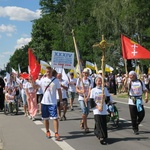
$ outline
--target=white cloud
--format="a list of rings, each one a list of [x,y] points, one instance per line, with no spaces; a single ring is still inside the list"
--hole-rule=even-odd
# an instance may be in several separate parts
[[[12,25],[6,25],[2,24],[1,26],[0,24],[0,32],[7,32],[11,33],[16,31],[16,26]]]
[[[11,51],[7,51],[2,53],[4,55],[12,55],[14,53]]]
[[[17,40],[17,46],[16,44],[15,49],[18,49],[25,45],[27,45],[31,40],[31,38],[21,38]]]
[[[40,18],[41,11],[39,10],[38,10],[35,12],[28,9],[14,6],[8,6],[6,7],[0,7],[0,17],[9,17],[10,20],[25,21],[32,21],[32,20]]]
[[[4,58],[5,57],[2,53],[0,56],[0,58]]]
[[[8,36],[6,37],[12,37],[12,34],[10,33],[5,34]]]

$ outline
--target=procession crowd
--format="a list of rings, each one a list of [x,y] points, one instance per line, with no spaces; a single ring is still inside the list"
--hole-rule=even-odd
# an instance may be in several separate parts
[[[40,72],[35,82],[30,74],[27,78],[18,77],[11,73],[9,81],[5,76],[4,78],[0,77],[0,110],[3,111],[3,110],[8,111],[11,115],[18,114],[18,106],[23,106],[24,114],[25,118],[27,116],[34,121],[36,118],[37,113],[40,114],[42,119],[43,119],[46,130],[46,137],[49,138],[52,136],[49,130],[49,119],[52,119],[54,123],[55,138],[57,141],[61,140],[58,132],[59,130],[59,121],[64,121],[67,119],[66,115],[69,108],[72,112],[74,109],[74,103],[75,95],[78,94],[78,101],[80,105],[81,111],[81,117],[80,128],[84,129],[86,134],[89,132],[88,123],[88,115],[91,108],[93,111],[95,126],[94,133],[100,141],[101,144],[107,144],[108,135],[107,130],[107,116],[109,113],[112,117],[114,115],[113,100],[111,94],[128,93],[129,101],[128,99],[129,108],[134,134],[139,134],[139,129],[138,127],[142,120],[144,119],[145,113],[143,105],[144,104],[142,95],[145,93],[145,102],[148,103],[148,94],[150,82],[150,78],[145,74],[139,80],[135,71],[130,71],[128,75],[124,74],[118,74],[116,75],[112,73],[105,75],[105,85],[103,90],[102,87],[102,72],[103,71],[99,70],[98,74],[94,74],[90,75],[89,69],[85,68],[82,72],[82,77],[74,78],[74,73],[72,72],[69,73],[68,80],[64,80],[62,77],[62,73],[58,73],[50,67],[46,67],[46,72],[43,76]],[[105,102],[107,97],[107,103]]]

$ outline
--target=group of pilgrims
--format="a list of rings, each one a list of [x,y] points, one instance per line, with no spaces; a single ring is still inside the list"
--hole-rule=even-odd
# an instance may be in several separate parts
[[[12,109],[13,104],[17,102],[18,107],[23,107],[24,114],[25,118],[27,116],[34,121],[36,118],[37,113],[41,114],[41,118],[43,119],[46,131],[46,137],[50,139],[51,135],[49,128],[49,119],[53,119],[54,123],[55,138],[58,142],[61,139],[58,132],[59,121],[65,121],[67,118],[66,114],[68,109],[74,112],[74,101],[76,96],[78,97],[78,101],[81,109],[81,115],[80,128],[84,130],[86,133],[90,132],[88,125],[88,116],[92,108],[95,123],[94,134],[99,140],[101,144],[105,145],[108,143],[107,122],[107,116],[110,112],[113,116],[113,108],[109,109],[109,108],[105,101],[102,104],[102,100],[109,96],[109,104],[113,103],[112,94],[129,93],[129,107],[131,118],[133,130],[135,134],[138,134],[138,126],[143,119],[145,114],[143,105],[143,101],[142,104],[141,111],[139,111],[135,103],[133,103],[132,98],[136,97],[141,98],[143,92],[145,92],[145,99],[147,103],[148,101],[149,80],[148,76],[143,75],[142,81],[138,79],[137,75],[134,71],[130,71],[128,75],[124,74],[118,74],[110,73],[105,75],[105,85],[102,90],[102,70],[99,70],[97,74],[90,74],[90,68],[84,68],[80,77],[74,78],[74,73],[69,71],[68,76],[68,80],[63,79],[62,73],[58,72],[50,67],[46,67],[46,73],[44,74],[39,73],[38,77],[35,81],[30,74],[27,78],[18,77],[18,75],[11,73],[9,80],[5,77],[4,78],[0,77],[0,109],[2,112],[4,108],[9,110],[11,115],[19,112]],[[142,113],[141,119],[138,119],[138,113]],[[129,83],[130,85],[133,80],[132,86],[131,84],[129,90]],[[137,115],[133,114],[134,111]]]

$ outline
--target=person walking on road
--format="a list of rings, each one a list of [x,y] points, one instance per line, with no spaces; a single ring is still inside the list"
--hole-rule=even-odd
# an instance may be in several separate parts
[[[24,115],[25,117],[29,115],[28,109],[28,105],[27,98],[25,91],[25,86],[28,81],[28,78],[24,79],[23,78],[20,85],[21,89],[21,96],[23,103]]]
[[[43,92],[41,87],[39,87],[36,94],[37,95],[37,99],[38,111],[40,115],[41,113],[41,101],[43,96]],[[43,75],[40,73],[39,72],[38,78],[36,80],[36,84],[40,85],[41,80]]]
[[[104,87],[104,96],[102,93],[102,77],[98,77],[95,79],[96,87],[91,90],[90,99],[91,108],[93,109],[94,118],[95,122],[95,126],[94,133],[99,140],[102,145],[106,145],[107,144],[106,139],[108,138],[107,127],[107,122],[106,118],[108,113],[107,110],[107,106],[104,100],[102,110],[100,106],[102,102],[102,98],[103,99],[106,97],[110,97],[110,95],[106,87]]]
[[[25,92],[27,97],[28,105],[29,118],[33,120],[34,122],[35,118],[35,117],[37,113],[38,108],[37,101],[36,93],[38,89],[38,86],[32,78],[33,77],[29,76],[29,80],[25,85]]]
[[[57,80],[58,78],[61,87],[62,97],[61,96],[62,100],[62,102],[61,104],[59,96],[58,91],[56,97],[57,97],[58,105],[57,104],[58,109],[58,113],[60,121],[65,120],[66,120],[66,116],[68,104],[67,95],[68,86],[68,82],[67,81],[62,79],[62,74],[60,73],[57,74]],[[63,114],[61,117],[61,109],[63,109]]]
[[[143,101],[142,94],[145,93],[145,103],[149,102],[148,101],[148,91],[143,82],[137,78],[137,75],[135,71],[131,71],[130,70],[129,75],[130,82],[128,82],[128,87],[129,93],[128,91],[129,96],[129,100],[128,100],[130,115],[132,123],[132,127],[135,135],[139,134],[139,125],[144,118],[145,116],[145,111],[143,106],[144,102]]]
[[[68,95],[68,96],[70,100],[70,110],[73,111],[74,110],[73,106],[74,98],[75,100],[76,88],[76,81],[78,81],[74,78],[74,74],[72,71],[70,74],[69,82]]]
[[[90,98],[90,92],[92,88],[92,83],[91,83],[89,78],[88,80],[89,73],[88,69],[85,68],[83,71],[83,76],[82,78],[78,78],[77,81],[76,87],[76,91],[79,95],[78,99],[80,106],[80,107],[82,111],[82,119],[80,123],[80,126],[83,130],[84,128],[86,133],[87,132],[88,134],[89,130],[87,123],[87,117],[89,113],[90,105],[89,96]]]
[[[51,134],[49,128],[49,119],[53,119],[54,128],[55,136],[55,140],[59,141],[60,139],[60,137],[58,133],[58,129],[59,123],[58,123],[57,106],[56,91],[58,91],[58,96],[59,94],[60,103],[62,100],[62,96],[60,84],[58,80],[58,79],[52,76],[52,68],[50,67],[46,67],[46,77],[41,79],[41,86],[43,90],[43,97],[41,102],[42,106],[42,117],[44,121],[44,123],[46,130],[46,137],[49,138],[51,137]]]
[[[3,110],[4,106],[4,93],[5,83],[2,77],[0,75],[0,110]]]

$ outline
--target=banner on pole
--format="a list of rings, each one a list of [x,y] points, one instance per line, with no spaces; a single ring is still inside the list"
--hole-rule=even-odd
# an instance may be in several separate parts
[[[61,68],[70,69],[74,68],[74,53],[70,52],[58,51],[52,51],[52,54],[51,67],[56,68]]]

